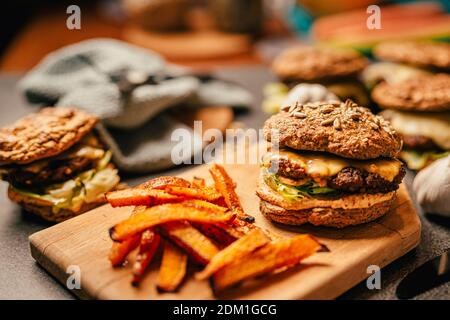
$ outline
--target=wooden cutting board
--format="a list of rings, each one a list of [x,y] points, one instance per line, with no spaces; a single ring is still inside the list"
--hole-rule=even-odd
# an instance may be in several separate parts
[[[258,165],[225,165],[226,170],[237,184],[237,192],[241,199],[245,211],[256,217],[256,224],[273,232],[289,236],[298,233],[312,233],[332,251],[328,253],[319,253],[305,260],[301,265],[283,273],[248,282],[243,286],[230,290],[217,298],[237,299],[334,299],[370,275],[366,272],[369,265],[385,266],[417,246],[420,239],[421,224],[404,184],[400,188],[394,209],[384,217],[376,221],[365,225],[338,230],[310,226],[298,227],[284,227],[270,223],[259,212],[258,206],[259,202],[255,192],[258,169]],[[112,243],[107,230],[116,223],[128,217],[131,211],[129,207],[112,209],[108,204],[82,215],[29,236],[31,252],[34,259],[65,285],[69,274],[65,273],[71,265],[79,266],[81,273],[81,290],[73,290],[79,297],[102,299],[214,299],[207,281],[195,281],[190,275],[178,293],[158,293],[155,288],[158,266],[156,262],[151,267],[139,290],[131,286],[130,264],[120,269],[114,269],[110,266],[107,256]],[[210,179],[207,167],[202,165],[186,172],[182,176],[188,178],[200,176]]]
[[[188,31],[177,33],[160,33],[143,29],[139,27],[134,26],[124,28],[123,33],[123,39],[131,43],[157,52],[170,60],[196,60],[215,59],[247,54],[251,51],[252,45],[250,36],[241,34],[233,34],[212,30]]]

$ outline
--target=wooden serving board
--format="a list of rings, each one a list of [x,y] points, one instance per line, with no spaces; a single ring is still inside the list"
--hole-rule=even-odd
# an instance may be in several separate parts
[[[169,60],[198,60],[223,58],[245,54],[251,51],[252,45],[250,36],[241,34],[234,34],[213,30],[188,31],[177,33],[173,33],[149,31],[139,27],[134,26],[124,28],[123,33],[123,39],[131,43],[157,52]]]
[[[216,298],[239,299],[333,299],[369,276],[366,269],[370,265],[385,266],[417,246],[420,239],[421,224],[404,184],[400,188],[394,209],[384,217],[376,221],[365,225],[338,230],[311,226],[297,227],[288,227],[272,224],[259,213],[259,201],[255,193],[256,183],[259,169],[257,165],[225,165],[226,170],[237,184],[237,192],[241,199],[245,211],[256,217],[256,224],[273,232],[285,235],[293,235],[297,233],[312,233],[332,251],[328,253],[319,253],[305,260],[301,265],[283,273],[248,282],[217,297],[213,296],[207,281],[196,281],[189,275],[178,293],[158,293],[155,287],[158,264],[153,264],[141,286],[137,289],[131,286],[130,265],[117,269],[111,267],[107,257],[112,243],[107,230],[116,223],[128,217],[132,208],[128,207],[112,209],[108,204],[82,215],[39,232],[30,236],[31,253],[34,259],[65,285],[69,275],[66,271],[70,265],[79,266],[81,273],[81,289],[73,291],[82,298],[106,299],[212,299]],[[188,178],[199,176],[210,179],[207,167],[202,165],[186,172],[182,176]]]

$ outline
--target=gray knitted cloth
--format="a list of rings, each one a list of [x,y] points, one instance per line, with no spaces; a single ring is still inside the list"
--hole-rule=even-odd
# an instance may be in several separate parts
[[[196,77],[177,72],[177,76],[173,76],[173,66],[167,65],[163,59],[155,53],[117,40],[107,39],[96,39],[85,41],[59,49],[48,55],[19,82],[19,87],[29,102],[42,105],[72,106],[84,109],[95,114],[102,120],[98,130],[101,136],[113,152],[115,162],[121,170],[132,172],[146,172],[164,169],[173,166],[170,155],[173,144],[171,134],[175,129],[183,128],[191,132],[191,140],[201,139],[188,127],[174,120],[164,110],[181,105],[187,105],[191,107],[202,106],[226,105],[238,108],[248,108],[252,103],[252,96],[248,91],[237,85],[216,79],[203,81]],[[135,86],[134,90],[123,91],[116,76],[134,73],[147,77],[156,77],[158,81],[144,82]],[[202,144],[197,142],[191,154],[199,152]]]

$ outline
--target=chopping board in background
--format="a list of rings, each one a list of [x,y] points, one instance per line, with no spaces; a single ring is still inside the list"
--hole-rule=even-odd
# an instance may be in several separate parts
[[[122,35],[123,39],[131,43],[157,52],[170,60],[200,60],[221,58],[240,55],[250,52],[252,48],[251,39],[249,35],[235,34],[231,34],[214,30],[199,30],[171,33],[165,33],[146,30],[137,26],[131,26],[124,28]]]
[[[369,265],[385,266],[417,246],[420,240],[421,224],[404,184],[400,186],[394,209],[384,217],[368,224],[339,230],[309,226],[297,227],[289,227],[272,224],[259,213],[259,200],[255,193],[259,165],[244,165],[225,165],[226,170],[237,185],[237,192],[240,197],[245,211],[256,217],[256,224],[275,233],[289,236],[298,233],[311,233],[331,249],[330,253],[319,253],[307,259],[299,266],[280,274],[251,281],[240,287],[234,288],[222,294],[217,298],[236,299],[333,299],[371,275],[366,271]],[[113,208],[105,205],[80,216],[38,232],[30,236],[31,253],[35,260],[65,285],[69,276],[66,272],[69,266],[79,266],[81,273],[81,290],[73,290],[79,297],[101,299],[214,299],[207,281],[196,281],[189,275],[178,293],[158,293],[155,288],[158,264],[153,264],[138,290],[130,285],[131,275],[130,264],[122,268],[113,269],[107,258],[112,243],[108,233],[109,228],[130,215],[132,207]],[[200,176],[210,179],[207,166],[201,165],[185,172],[181,177],[190,178]]]
[[[227,106],[204,106],[206,107],[192,108],[181,108],[171,111],[171,115],[178,120],[189,126],[193,129],[195,121],[201,121],[202,127],[203,132],[210,129],[217,129],[223,132],[230,127],[233,121],[234,115],[232,108]],[[204,141],[204,143],[208,143],[211,141]]]
[[[174,31],[161,31],[146,27],[147,15],[142,22],[142,17],[124,27],[122,34],[123,39],[129,42],[142,47],[153,50],[159,53],[169,60],[203,60],[224,58],[246,54],[250,52],[252,48],[252,41],[250,36],[245,34],[227,33],[219,30],[216,26],[214,19],[208,11],[209,10],[195,9],[189,9],[184,12],[184,22],[185,26],[184,30]]]

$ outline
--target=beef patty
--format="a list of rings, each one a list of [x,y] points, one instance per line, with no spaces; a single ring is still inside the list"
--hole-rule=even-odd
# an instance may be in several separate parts
[[[53,159],[48,161],[41,169],[36,172],[28,170],[21,166],[11,166],[7,167],[2,177],[6,181],[16,187],[24,187],[28,190],[35,190],[56,183],[64,182],[78,174],[94,167],[96,161],[94,160],[83,157],[76,157],[68,159]]]
[[[376,173],[372,173],[353,167],[348,167],[343,169],[335,175],[326,179],[326,186],[333,189],[347,193],[386,193],[392,191],[397,190],[406,172],[404,165],[403,164],[396,177],[391,182],[385,179]],[[278,175],[291,179],[298,180],[308,178],[304,169],[297,164],[286,159],[279,159]]]
[[[419,135],[402,135],[402,138],[404,143],[404,147],[408,149],[416,150],[421,151],[427,151],[440,150],[440,149],[434,142],[431,138],[425,136]]]

